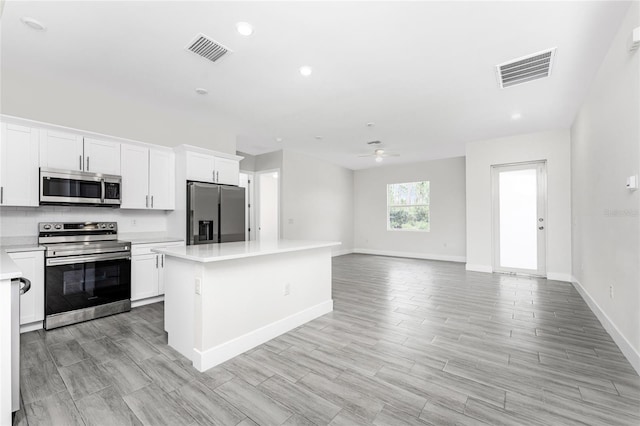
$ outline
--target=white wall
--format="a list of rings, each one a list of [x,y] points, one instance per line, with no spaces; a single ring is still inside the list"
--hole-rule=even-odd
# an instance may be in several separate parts
[[[0,237],[36,237],[38,233],[38,222],[108,221],[117,221],[119,233],[134,232],[167,232],[167,213],[163,211],[135,210],[96,207],[44,206],[40,207],[0,207]]]
[[[293,151],[284,151],[283,159],[281,191],[281,210],[282,238],[289,239],[340,241],[343,245],[332,250],[334,255],[353,251],[353,200],[354,196],[353,171]]]
[[[174,109],[170,103],[144,102],[121,93],[115,88],[109,91],[90,87],[84,87],[81,83],[70,85],[63,82],[32,77],[27,69],[20,72],[4,67],[1,74],[1,113],[18,117],[160,145],[175,146],[186,143],[226,153],[235,154],[236,148],[236,134],[233,129],[233,122],[227,117],[220,116],[206,108],[187,110]]]
[[[634,2],[624,20],[599,71],[590,91],[571,128],[572,171],[573,251],[573,272],[578,288],[634,367],[640,372],[640,191],[630,191],[625,188],[627,176],[640,174],[640,50],[631,53],[628,48],[632,30],[640,25],[640,3]],[[613,298],[609,297],[611,284],[614,288]]]
[[[355,251],[359,252],[445,260],[465,261],[465,161],[464,157],[375,168],[356,171],[354,175],[354,219]],[[418,181],[430,180],[430,213],[431,227],[430,232],[387,231],[387,184]]]
[[[466,191],[467,269],[485,272],[492,272],[492,212],[491,165],[543,160],[547,160],[547,215],[546,219],[547,259],[547,276],[551,279],[571,281],[571,239],[570,138],[568,130],[562,130],[528,134],[470,143],[466,147]]]

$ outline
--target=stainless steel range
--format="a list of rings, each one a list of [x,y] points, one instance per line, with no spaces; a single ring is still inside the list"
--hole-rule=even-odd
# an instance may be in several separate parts
[[[45,329],[50,329],[131,310],[131,243],[118,241],[116,222],[95,222],[51,223],[39,223],[39,243],[45,246]]]

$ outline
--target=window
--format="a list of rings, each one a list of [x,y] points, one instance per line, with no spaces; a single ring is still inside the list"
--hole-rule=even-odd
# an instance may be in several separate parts
[[[387,184],[387,230],[430,231],[430,216],[429,212],[430,192],[430,185],[429,181],[423,181],[421,182],[413,182],[393,184]]]

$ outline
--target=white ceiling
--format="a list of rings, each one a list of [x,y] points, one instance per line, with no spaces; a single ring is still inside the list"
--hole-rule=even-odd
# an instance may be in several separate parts
[[[237,149],[254,155],[283,148],[301,151],[356,170],[375,166],[373,158],[358,158],[358,154],[370,152],[365,142],[378,139],[400,157],[386,158],[382,165],[464,155],[465,142],[529,132],[569,127],[630,3],[597,1],[585,2],[366,2],[182,2],[8,2],[2,18],[2,68],[25,69],[73,84],[105,86],[148,101],[165,103],[181,110],[223,114],[237,119]],[[506,89],[498,89],[495,64],[552,47],[558,47],[552,77]],[[214,64],[183,49],[201,31],[234,51]],[[30,16],[47,25],[47,32],[37,33],[19,22],[22,16]],[[253,35],[245,38],[235,31],[236,22],[248,21],[256,28]],[[313,74],[305,79],[297,70],[302,65],[313,66]],[[196,86],[209,89],[206,98],[194,93]],[[523,115],[519,121],[510,119],[515,111]]]

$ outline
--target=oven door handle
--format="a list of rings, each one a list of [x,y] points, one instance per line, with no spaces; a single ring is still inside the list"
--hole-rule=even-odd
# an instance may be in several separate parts
[[[121,259],[126,260],[131,260],[131,256],[129,253],[125,254],[119,253],[109,253],[105,254],[94,255],[80,256],[73,256],[57,258],[51,258],[46,260],[46,266],[53,266],[74,264],[95,262],[109,260],[117,260]]]

